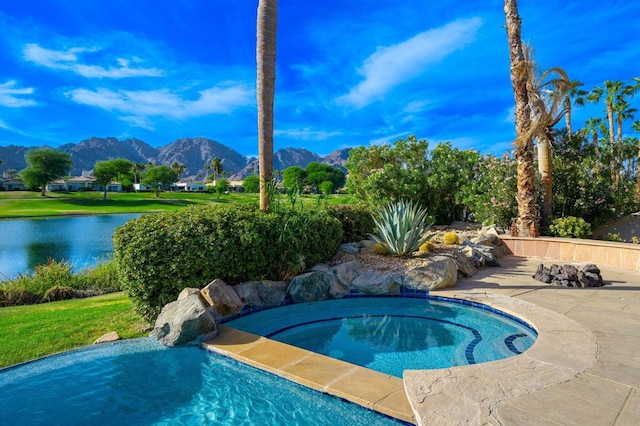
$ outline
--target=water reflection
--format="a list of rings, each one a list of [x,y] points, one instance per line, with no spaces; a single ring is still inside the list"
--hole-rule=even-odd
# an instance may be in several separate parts
[[[69,261],[77,270],[95,265],[110,255],[113,249],[112,236],[115,229],[133,218],[138,218],[140,214],[84,216],[57,218],[10,220],[0,220],[0,280],[4,280],[32,270],[35,265],[46,263],[48,259],[63,260]]]

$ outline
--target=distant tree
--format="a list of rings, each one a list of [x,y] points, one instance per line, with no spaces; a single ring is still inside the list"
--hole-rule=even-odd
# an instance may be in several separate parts
[[[18,173],[18,171],[14,169],[7,169],[4,174],[6,175],[8,179],[14,179],[17,177]]]
[[[103,200],[106,200],[107,196],[107,188],[108,184],[121,175],[130,173],[132,169],[133,164],[131,161],[124,159],[111,159],[113,160],[99,161],[95,163],[93,174],[96,178],[96,183],[97,183],[103,186]]]
[[[46,185],[52,181],[67,175],[72,164],[71,156],[65,152],[50,148],[40,148],[27,151],[25,157],[28,167],[20,172],[20,178],[26,183],[28,187],[41,187],[41,196],[45,196]]]
[[[186,165],[179,163],[176,161],[174,161],[171,165],[171,167],[176,173],[181,180],[183,178],[183,174],[186,168]]]
[[[333,193],[334,188],[334,184],[330,181],[325,181],[320,184],[319,187],[320,192],[324,195],[327,196]]]
[[[260,181],[258,176],[256,175],[250,175],[245,178],[243,182],[243,187],[245,192],[250,193],[255,193],[259,192],[260,186]]]
[[[133,163],[132,166],[132,171],[134,179],[134,183],[136,183],[140,182],[141,178],[141,173],[147,168],[147,164],[143,163]]]
[[[346,178],[344,172],[339,168],[326,164],[315,162],[310,162],[305,169],[306,173],[306,183],[319,190],[319,185],[326,181],[332,182],[334,188],[341,188],[345,183]]]
[[[160,189],[178,180],[178,174],[171,168],[165,165],[149,167],[148,169],[142,176],[142,183],[152,188],[158,198]]]
[[[229,184],[229,180],[225,178],[221,178],[216,180],[216,183],[214,187],[216,192],[218,195],[217,199],[220,199],[220,196],[228,190]]]
[[[219,157],[214,157],[210,162],[205,165],[204,169],[213,172],[213,179],[214,183],[218,179],[219,175],[223,173],[224,169],[222,165],[222,161]],[[209,181],[208,176],[207,177],[207,181]]]
[[[283,186],[288,192],[292,191],[296,191],[301,192],[305,182],[306,176],[306,171],[298,166],[292,166],[287,168],[283,172]]]

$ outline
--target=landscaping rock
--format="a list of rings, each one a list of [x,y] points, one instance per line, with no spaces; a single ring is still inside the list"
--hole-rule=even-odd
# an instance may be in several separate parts
[[[107,333],[100,337],[94,341],[94,344],[98,344],[110,342],[117,341],[121,339],[117,332],[116,331],[112,331],[112,332]]]
[[[329,296],[332,298],[337,299],[345,297],[348,293],[348,288],[341,284],[337,277],[332,276],[330,280],[329,287]]]
[[[200,293],[200,289],[196,288],[192,288],[186,287],[188,288],[184,288],[179,294],[177,298],[177,300],[180,300],[192,294],[198,294]]]
[[[325,264],[321,263],[313,266],[311,269],[312,272],[327,272],[331,271],[331,267]]]
[[[354,279],[361,273],[363,267],[361,262],[357,260],[351,261],[339,264],[333,267],[331,270],[341,285],[347,288],[349,288]]]
[[[381,273],[368,269],[363,269],[359,275],[352,281],[351,288],[363,294],[380,295],[387,294],[392,295],[396,295],[400,293],[400,277],[396,274]]]
[[[376,243],[375,241],[368,239],[366,239],[359,242],[359,246],[364,249],[367,248],[374,246]]]
[[[345,243],[340,245],[339,250],[349,254],[354,254],[360,252],[360,248],[358,244],[359,243]]]
[[[332,274],[324,272],[310,272],[295,277],[291,281],[287,290],[291,297],[294,303],[312,302],[314,301],[325,300],[329,298],[329,290]]]
[[[478,271],[478,270],[473,263],[464,253],[459,250],[455,250],[452,255],[457,267],[458,275],[464,277],[473,277]]]
[[[484,266],[485,258],[481,252],[472,246],[465,243],[458,251],[466,256],[476,268],[480,268]]]
[[[285,300],[288,284],[283,281],[273,281],[265,280],[257,283],[257,292],[263,306],[278,306],[283,304]]]
[[[163,344],[167,346],[179,346],[193,341],[204,335],[210,335],[217,331],[214,316],[207,304],[203,299],[199,293],[191,293],[176,301],[165,305],[157,319],[154,328],[150,334],[151,337],[155,337]]]
[[[231,286],[227,285],[222,279],[216,279],[200,290],[202,297],[207,301],[210,306],[214,307],[217,313],[222,316],[232,315],[240,311],[244,305],[243,301],[241,299]]]
[[[566,265],[560,266],[554,263],[549,269],[542,264],[540,264],[532,278],[542,282],[564,287],[572,288],[579,287],[583,288],[588,287],[599,287],[605,285],[600,274],[600,270],[595,264],[587,264],[580,271],[573,265]]]
[[[234,290],[245,304],[253,307],[258,306],[262,306],[262,300],[259,295],[257,287],[259,282],[257,281],[249,281],[234,286]]]
[[[457,269],[456,262],[450,257],[438,255],[432,257],[426,266],[417,267],[410,270],[406,273],[407,278],[405,285],[410,288],[421,290],[434,290],[456,286],[457,280]]]

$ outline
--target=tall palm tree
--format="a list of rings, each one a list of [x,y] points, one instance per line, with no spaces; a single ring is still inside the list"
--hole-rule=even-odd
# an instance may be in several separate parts
[[[185,171],[186,167],[186,165],[177,162],[177,161],[173,161],[170,167],[179,177],[181,181],[182,180],[184,171]]]
[[[590,118],[585,124],[583,131],[585,136],[590,135],[591,137],[592,144],[594,148],[595,161],[594,168],[594,175],[598,177],[599,171],[599,166],[600,160],[598,136],[598,132],[603,129],[604,124],[601,118]]]
[[[531,126],[531,112],[527,87],[528,75],[529,70],[525,60],[521,36],[521,19],[518,13],[517,0],[505,0],[504,5],[510,60],[510,77],[514,92],[515,106],[516,147],[515,154],[517,165],[517,192],[518,214],[517,225],[518,235],[529,236],[532,230],[538,226],[535,184],[535,175],[533,145],[533,138],[527,135]]]
[[[267,185],[271,182],[273,169],[273,129],[274,125],[273,108],[275,92],[275,77],[276,47],[278,0],[259,0],[257,15],[257,39],[256,48],[257,70],[257,95],[258,117],[258,140],[260,184],[260,210],[266,210],[270,208],[270,199]]]
[[[566,103],[572,83],[565,71],[559,67],[555,67],[538,74],[533,56],[533,49],[529,46],[525,46],[524,50],[525,62],[528,68],[527,77],[528,77],[527,86],[531,112],[531,123],[525,137],[532,137],[537,140],[538,154],[538,168],[540,176],[540,196],[541,200],[540,213],[540,232],[547,235],[553,211],[552,190],[552,171],[553,167],[552,156],[553,128],[571,110],[571,103]]]
[[[564,101],[564,107],[566,111],[565,119],[567,130],[568,137],[570,138],[573,136],[572,125],[571,102],[573,98],[573,104],[581,107],[585,105],[586,97],[588,94],[588,92],[579,88],[584,85],[582,82],[575,80],[571,81],[568,93]]]

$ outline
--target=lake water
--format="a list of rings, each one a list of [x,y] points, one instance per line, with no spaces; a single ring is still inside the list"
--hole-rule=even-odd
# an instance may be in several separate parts
[[[35,265],[45,263],[48,259],[67,260],[74,266],[76,271],[88,267],[93,266],[107,258],[113,252],[112,236],[115,229],[133,218],[137,218],[141,214],[119,214],[116,215],[78,216],[72,217],[33,219],[9,220],[0,220],[0,281],[15,277],[20,273],[31,271]]]

